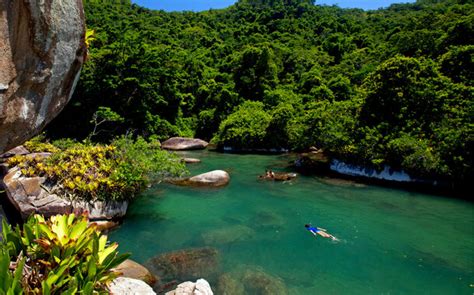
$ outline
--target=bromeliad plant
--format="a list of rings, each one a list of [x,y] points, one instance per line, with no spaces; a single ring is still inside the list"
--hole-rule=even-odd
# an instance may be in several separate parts
[[[107,294],[107,285],[118,275],[112,269],[128,258],[128,254],[119,255],[116,242],[107,246],[107,236],[101,235],[94,224],[88,224],[86,216],[78,216],[72,215],[58,215],[46,220],[41,215],[34,215],[25,223],[22,229],[18,226],[13,229],[4,220],[2,232],[3,239],[0,243],[0,294],[17,294],[22,290],[27,294]]]
[[[153,180],[158,180],[168,176],[179,176],[186,172],[185,166],[178,157],[160,149],[160,146],[155,143],[147,141],[140,137],[135,140],[127,137],[117,139],[110,145],[95,145],[84,143],[68,143],[63,151],[56,147],[57,151],[48,157],[28,155],[24,156],[20,155],[10,158],[7,163],[12,167],[17,166],[23,175],[29,177],[39,176],[46,177],[53,182],[59,184],[59,194],[90,201],[100,200],[102,201],[131,199],[140,192]]]

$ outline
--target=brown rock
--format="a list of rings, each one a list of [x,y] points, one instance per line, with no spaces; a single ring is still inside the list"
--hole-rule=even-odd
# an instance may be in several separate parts
[[[104,220],[98,221],[90,222],[96,225],[97,230],[101,231],[102,233],[106,233],[115,228],[119,226],[120,223],[115,221]]]
[[[236,279],[233,275],[227,273],[222,275],[221,275],[218,280],[217,289],[218,294],[229,295],[242,295],[246,294],[244,286],[242,282]]]
[[[248,294],[276,295],[287,295],[288,291],[283,281],[279,278],[266,273],[258,269],[253,270],[248,269],[243,275],[243,281],[247,290]]]
[[[217,289],[218,294],[231,295],[251,294],[274,295],[285,295],[289,294],[288,290],[282,279],[264,272],[261,268],[252,266],[241,266],[229,273],[225,273],[219,277]]]
[[[32,196],[37,197],[40,195],[41,191],[41,184],[45,182],[45,178],[38,177],[34,177],[32,178],[25,178],[19,181],[24,189],[27,196]]]
[[[163,149],[174,150],[186,150],[205,149],[209,143],[205,141],[200,139],[188,138],[178,137],[174,137],[169,139],[162,143],[162,145],[161,145]]]
[[[151,274],[149,270],[140,264],[132,260],[128,259],[122,263],[113,270],[120,272],[122,277],[126,277],[141,280],[149,285],[153,286],[157,282],[157,278],[152,274]]]
[[[41,1],[26,0],[22,1],[0,1],[0,150],[0,154],[20,144],[40,132],[42,128],[58,114],[69,100],[79,76],[80,69],[85,58],[86,50],[84,39],[85,34],[83,6],[81,0],[71,0],[57,1],[49,0]]]
[[[216,278],[219,269],[218,251],[213,248],[197,248],[166,253],[150,259],[145,265],[155,276],[160,278],[160,286],[161,291],[167,291],[176,288],[179,282],[190,280],[194,280],[205,277],[211,279]]]
[[[15,156],[16,155],[24,155],[29,154],[29,152],[25,147],[21,146],[18,146],[14,148],[1,155],[0,154],[0,158],[4,158],[3,159]]]

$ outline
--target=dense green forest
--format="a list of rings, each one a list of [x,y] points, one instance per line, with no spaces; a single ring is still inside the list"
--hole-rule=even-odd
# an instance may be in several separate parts
[[[101,133],[100,139],[106,141],[116,135],[127,133],[160,139],[176,135],[200,137],[222,146],[238,148],[285,148],[293,150],[304,150],[312,146],[322,148],[330,155],[349,162],[377,167],[385,165],[403,169],[417,176],[463,181],[473,178],[474,124],[473,76],[474,32],[474,4],[468,0],[420,0],[412,4],[397,4],[385,9],[370,11],[315,5],[311,0],[242,0],[227,9],[196,13],[153,11],[134,5],[129,1],[84,0],[88,28],[95,30],[95,40],[91,42],[88,59],[71,102],[47,130],[50,137],[86,138],[93,128],[93,114],[101,107],[108,107],[121,116],[123,120],[104,124],[109,133]]]

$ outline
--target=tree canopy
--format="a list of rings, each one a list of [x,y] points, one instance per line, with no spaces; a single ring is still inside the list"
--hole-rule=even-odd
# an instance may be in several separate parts
[[[208,140],[213,138],[218,145],[233,145],[240,148],[287,148],[297,150],[315,146],[349,162],[381,167],[385,164],[423,176],[465,180],[473,177],[473,43],[474,3],[464,0],[419,0],[415,3],[393,5],[388,8],[370,11],[316,5],[310,0],[242,0],[227,9],[198,12],[176,12],[152,11],[136,5],[127,0],[116,1],[84,0],[88,28],[95,30],[95,39],[90,40],[89,56],[72,101],[48,130],[50,135],[85,138],[94,127],[84,122],[90,122],[97,111],[105,107],[118,114],[124,120],[116,123],[112,133],[101,132],[101,138],[106,141],[110,136],[131,131],[145,137],[155,136],[161,139],[177,135],[198,136]]]

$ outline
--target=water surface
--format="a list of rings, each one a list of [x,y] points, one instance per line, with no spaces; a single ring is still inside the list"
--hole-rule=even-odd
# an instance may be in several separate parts
[[[291,294],[473,294],[474,287],[474,204],[467,201],[329,179],[299,176],[297,180],[285,183],[257,181],[257,176],[269,168],[280,170],[287,166],[289,159],[285,156],[241,155],[223,154],[205,151],[187,153],[188,156],[201,158],[203,162],[189,166],[192,174],[223,168],[231,174],[231,183],[223,189],[202,189],[179,187],[163,184],[153,187],[133,202],[122,226],[110,235],[111,239],[119,242],[121,251],[133,252],[132,258],[141,263],[158,254],[180,249],[208,246],[218,248],[222,258],[222,272],[255,267],[273,276],[281,278]],[[328,239],[316,238],[304,229],[305,222],[322,227],[339,238],[341,242],[333,242]]]

